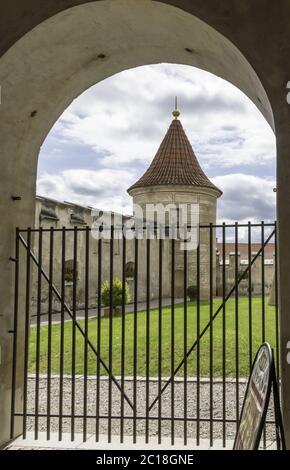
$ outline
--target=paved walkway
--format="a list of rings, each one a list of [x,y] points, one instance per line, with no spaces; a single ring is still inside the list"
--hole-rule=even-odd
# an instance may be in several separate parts
[[[148,444],[145,443],[144,437],[139,437],[136,444],[132,444],[132,437],[124,436],[124,442],[121,444],[119,436],[112,436],[112,442],[108,444],[107,435],[100,435],[100,439],[97,443],[94,435],[88,435],[88,440],[84,443],[82,434],[76,434],[73,443],[69,433],[63,434],[62,442],[58,440],[58,433],[52,433],[49,442],[46,438],[46,433],[40,431],[38,440],[34,440],[34,433],[28,432],[25,441],[21,436],[8,445],[5,450],[10,450],[14,451],[19,450],[96,450],[100,451],[113,450],[127,451],[136,450],[161,450],[176,451],[181,450],[188,451],[211,450],[232,450],[234,441],[232,440],[227,440],[226,447],[224,448],[220,439],[215,439],[211,448],[209,439],[201,439],[198,447],[195,439],[190,439],[185,447],[183,439],[177,438],[172,446],[170,438],[166,437],[162,439],[162,443],[159,445],[157,437],[151,437]],[[266,450],[276,450],[276,444],[270,441],[266,445]]]
[[[52,323],[60,323],[61,317],[60,312],[56,312],[52,314]],[[89,310],[88,317],[91,318],[95,318],[98,316],[98,312],[96,308]],[[85,318],[85,310],[77,310],[77,319],[81,320]],[[158,307],[159,299],[155,299],[150,301],[150,308],[153,309]],[[139,302],[137,307],[138,311],[142,311],[146,310],[146,302]],[[125,308],[126,313],[134,312],[134,304],[127,304]],[[48,315],[44,313],[41,317],[41,324],[48,324]],[[171,298],[162,299],[162,305],[167,306],[171,305]],[[35,326],[37,322],[36,314],[31,317],[31,326]],[[65,321],[70,321],[71,319],[70,315],[65,311],[65,316],[64,314]],[[175,304],[183,302],[183,298],[175,298]],[[104,308],[101,309],[101,316],[105,315],[104,314]]]
[[[222,448],[222,440],[215,440],[213,447],[210,447],[210,443],[208,439],[201,439],[200,446],[196,446],[196,439],[189,439],[186,447],[182,438],[175,439],[175,443],[173,447],[170,438],[166,437],[162,439],[162,443],[159,445],[157,437],[151,437],[148,444],[145,443],[144,437],[137,438],[137,443],[133,445],[132,437],[124,436],[124,443],[121,445],[119,436],[112,436],[112,442],[108,443],[107,436],[101,435],[98,443],[96,444],[95,435],[89,435],[87,441],[83,442],[82,434],[76,434],[75,441],[71,442],[71,437],[69,433],[63,434],[62,442],[58,440],[58,433],[52,433],[50,441],[46,440],[46,433],[40,432],[38,441],[34,439],[34,433],[28,432],[25,441],[21,436],[7,446],[6,450],[31,450],[35,449],[48,450],[54,450],[58,449],[67,450],[98,450],[102,451],[109,450],[175,450],[214,450],[221,449],[228,450],[233,448],[233,440],[228,440],[226,448]]]

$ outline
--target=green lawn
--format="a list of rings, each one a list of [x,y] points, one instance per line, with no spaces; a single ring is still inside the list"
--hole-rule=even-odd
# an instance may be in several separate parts
[[[240,376],[247,376],[249,371],[249,325],[248,298],[239,298],[239,366]],[[235,299],[230,299],[226,305],[226,370],[227,376],[235,376],[236,347],[235,336]],[[162,313],[162,375],[167,377],[170,373],[171,343],[171,307],[164,307]],[[137,375],[146,376],[146,312],[139,312],[137,324]],[[159,315],[157,309],[151,309],[150,314],[150,376],[158,376],[158,342],[159,332],[158,325]],[[223,313],[221,310],[213,325],[213,370],[215,376],[222,376],[222,323]],[[183,304],[177,304],[175,308],[175,368],[184,356],[184,313]],[[125,375],[133,375],[133,349],[134,314],[127,314],[125,318],[125,334],[126,338],[125,357]],[[252,302],[252,346],[254,355],[262,340],[262,307],[260,298],[254,298]],[[121,365],[121,347],[122,321],[120,317],[115,317],[113,321],[113,371],[114,375],[120,375]],[[268,307],[268,299],[265,299],[265,323],[266,339],[274,349],[276,344],[275,313],[275,307]],[[209,376],[210,334],[209,329],[200,342],[200,373],[204,376]],[[197,324],[196,307],[194,302],[189,302],[187,316],[187,350],[196,339]],[[59,373],[60,347],[60,325],[52,325],[52,373]],[[71,346],[72,330],[72,322],[66,322],[64,327],[65,345],[64,370],[68,375],[71,371],[72,350]],[[109,318],[101,318],[101,356],[108,365],[109,359],[108,339],[109,335]],[[43,326],[40,333],[40,373],[47,373],[47,342],[48,326]],[[76,337],[76,374],[83,374],[84,366],[84,339],[78,331]],[[35,326],[31,331],[30,344],[29,367],[31,372],[35,371],[36,331]],[[206,301],[201,303],[200,330],[206,325],[209,319],[209,305]],[[92,318],[89,322],[89,338],[95,346],[97,338],[97,320]],[[188,375],[196,375],[197,355],[195,350],[190,356],[188,362]],[[96,374],[96,358],[89,347],[88,364],[88,371],[91,376]],[[214,311],[220,304],[222,299],[214,299]],[[101,367],[101,375],[107,374]],[[84,321],[80,321],[82,328],[84,328]],[[181,367],[179,375],[184,373]]]

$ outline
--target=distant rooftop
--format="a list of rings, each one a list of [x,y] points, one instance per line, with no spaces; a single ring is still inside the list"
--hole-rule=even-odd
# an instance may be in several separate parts
[[[237,250],[241,260],[248,259],[248,253],[249,247],[248,243],[238,243],[238,248]],[[264,255],[265,259],[272,259],[275,252],[275,243],[267,243],[264,247]],[[235,243],[227,242],[225,245],[225,254],[227,260],[231,254],[235,254]],[[262,247],[261,243],[251,243],[251,256],[257,254]],[[223,245],[221,242],[217,242],[216,247],[217,252],[222,256],[223,252]]]

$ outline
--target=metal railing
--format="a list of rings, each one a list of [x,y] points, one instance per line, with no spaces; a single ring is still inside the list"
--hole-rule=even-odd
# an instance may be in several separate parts
[[[238,423],[245,382],[251,367],[254,354],[260,343],[268,340],[275,350],[276,368],[279,381],[279,339],[276,224],[262,224],[212,224],[198,226],[198,246],[194,249],[180,251],[180,239],[162,239],[133,236],[128,241],[125,230],[116,236],[116,228],[110,227],[110,239],[97,238],[90,227],[25,229],[16,231],[15,261],[15,296],[11,416],[11,438],[14,434],[15,419],[22,418],[23,436],[30,430],[38,440],[40,430],[45,432],[48,440],[55,431],[60,439],[69,431],[72,441],[80,431],[85,442],[92,433],[98,442],[105,433],[110,443],[113,435],[118,435],[122,443],[128,433],[134,442],[142,435],[147,443],[152,435],[157,435],[159,444],[166,435],[174,446],[177,438],[199,445],[201,439],[208,438],[211,446],[220,438],[224,447],[233,438]],[[114,278],[121,280],[119,316],[115,316]],[[268,416],[268,429],[264,435],[264,446],[275,437],[273,418]],[[109,281],[108,317],[102,304],[103,281]],[[265,250],[270,246],[273,250],[271,264],[266,264]],[[194,284],[195,300],[189,301],[187,288]],[[126,305],[128,282],[131,283],[131,305]],[[269,289],[274,291],[274,306],[268,306]],[[133,264],[133,275],[128,279],[127,262]],[[241,261],[241,241],[248,258]],[[216,237],[219,241],[220,252],[217,258]],[[23,400],[16,394],[20,384]],[[229,242],[234,250],[228,253]],[[259,286],[258,291],[253,288],[254,284]]]

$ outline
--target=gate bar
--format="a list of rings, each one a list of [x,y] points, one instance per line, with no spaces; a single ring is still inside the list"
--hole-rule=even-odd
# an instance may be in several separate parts
[[[251,224],[249,221],[248,226],[248,258],[249,262],[248,283],[248,297],[249,319],[249,375],[252,368],[252,362],[253,357],[252,346],[252,266],[250,263],[252,256],[252,250],[251,243],[252,245],[251,236]]]
[[[196,405],[196,443],[198,447],[200,443],[200,382],[200,242],[199,244],[200,236],[200,230],[199,228],[198,239],[198,244],[196,252],[197,270],[197,292],[196,315],[196,319],[197,341],[197,350],[196,365],[197,387],[196,392],[197,396]],[[174,371],[172,375],[174,378]],[[174,382],[174,380],[171,381]]]
[[[10,438],[13,439],[14,435],[14,421],[16,394],[16,372],[17,350],[17,344],[18,322],[18,311],[19,303],[18,305],[19,283],[19,229],[17,226],[16,231],[15,254],[15,277],[14,300],[14,315],[13,334],[14,332],[13,341],[13,354],[12,377],[12,386],[11,411],[10,434]]]
[[[122,308],[121,331],[121,398],[120,421],[120,442],[123,443],[124,441],[124,407],[125,403],[124,402],[125,374],[125,346],[126,332],[125,327],[126,305],[126,238],[123,233],[122,242],[122,302]]]
[[[28,374],[29,343],[29,337],[30,315],[30,278],[31,266],[30,261],[31,239],[31,231],[32,230],[28,229],[27,234],[27,242],[26,265],[26,288],[25,311],[25,330],[24,353],[24,378],[23,401],[23,438],[26,439],[27,417],[27,400],[28,382],[27,378]],[[22,240],[21,234],[19,238],[21,242]]]
[[[75,411],[75,402],[76,388],[75,384],[76,366],[76,330],[75,326],[76,316],[77,290],[77,264],[78,242],[78,229],[75,225],[73,235],[73,281],[72,304],[73,321],[72,324],[72,360],[71,375],[72,379],[71,394],[71,406],[72,414],[74,417]],[[71,438],[74,442],[75,434],[75,420],[76,419],[72,418],[71,425]]]
[[[37,277],[37,314],[36,337],[36,361],[35,384],[35,440],[39,439],[38,438],[38,431],[39,421],[38,417],[39,411],[39,382],[40,360],[40,336],[41,332],[40,328],[41,300],[42,276],[41,277],[42,257],[42,240],[43,240],[41,227],[39,231],[38,248],[38,257],[39,261]]]
[[[151,246],[150,242],[150,236],[147,240],[146,261],[146,268],[147,272],[146,287],[146,421],[145,442],[148,443],[149,441],[149,429],[150,425],[149,418],[150,390],[150,281],[151,283],[150,274],[150,266],[151,268],[150,259],[151,252],[150,250]]]
[[[225,300],[226,296],[226,252],[225,248],[226,238],[226,226],[224,222],[222,229],[222,254],[223,258],[222,267],[222,282],[223,286],[222,291],[223,307],[222,316],[223,314],[222,321],[222,369],[223,391],[223,407],[222,405],[223,413],[223,432],[222,430],[223,435],[222,439],[224,448],[226,445],[226,406],[227,402],[226,383],[226,304]]]
[[[49,282],[48,305],[48,322],[47,349],[48,347],[47,356],[47,416],[48,414],[46,423],[47,427],[47,440],[50,440],[51,430],[50,431],[51,424],[50,414],[51,412],[51,358],[52,336],[52,311],[53,293],[52,289],[53,279],[53,269],[54,247],[54,232],[52,226],[50,230],[49,253],[49,276],[50,282]]]
[[[210,319],[210,324],[209,331],[210,345],[209,364],[210,386],[209,408],[210,422],[210,448],[213,444],[213,424],[212,420],[213,416],[213,320],[212,322],[213,314],[213,223],[210,224],[209,243],[209,286],[210,306],[209,304],[210,312],[209,311]]]
[[[183,353],[185,357],[183,374],[184,380],[184,421],[183,425],[184,445],[187,445],[187,377],[188,367],[186,354],[187,352],[187,281],[188,283],[187,276],[187,250],[185,247],[184,252],[184,269],[183,290],[184,304],[183,308],[184,312],[184,330],[183,328],[184,344]]]
[[[138,328],[137,330],[138,322],[137,318],[138,314],[138,245],[139,247],[137,233],[134,240],[134,297],[133,328],[133,443],[137,443],[137,356],[138,352],[137,348],[137,344]]]
[[[100,357],[101,351],[101,298],[102,276],[102,238],[100,237],[98,241],[98,291],[97,308],[98,312],[97,323],[97,357]],[[100,416],[99,418],[100,412],[100,365],[101,365],[100,361],[97,361],[96,374],[96,434],[96,442],[99,442],[100,420]],[[120,393],[123,394],[122,388]]]
[[[112,425],[111,417],[112,413],[112,380],[111,380],[113,368],[113,348],[112,350],[113,344],[113,285],[114,277],[113,279],[114,271],[114,228],[115,227],[111,226],[111,230],[110,235],[111,233],[110,244],[110,264],[109,283],[110,287],[109,296],[109,370],[108,393],[108,442],[111,443]]]
[[[198,418],[190,416],[187,419],[188,422],[196,422]],[[138,415],[136,420],[141,420],[145,421],[147,416],[142,415]],[[171,421],[171,416],[167,416],[165,417],[161,417],[161,421]],[[211,418],[199,418],[200,422],[205,422],[209,423]],[[222,423],[222,418],[213,418],[213,422],[218,423]],[[227,423],[235,424],[236,420],[233,418],[228,418]],[[110,419],[120,420],[120,415],[112,415]],[[174,417],[176,421],[182,421],[183,423],[184,418],[183,416]],[[63,414],[63,418],[70,419],[72,418],[71,414]],[[104,420],[108,420],[108,415],[100,415],[99,418]],[[124,415],[124,420],[132,420],[133,416]],[[47,417],[47,413],[39,413],[39,418],[43,418]],[[154,421],[158,421],[158,416],[150,416],[150,420]],[[76,419],[80,419],[84,418],[82,414],[76,414],[75,417]],[[86,416],[89,419],[96,419],[96,414]],[[267,420],[267,424],[275,424],[275,420]],[[51,414],[51,418],[57,418],[60,416],[57,414]],[[27,413],[27,417],[34,417],[34,413]],[[23,416],[23,414],[15,412],[15,416]]]
[[[276,368],[277,378],[278,390],[279,392],[280,376],[280,363],[279,336],[279,293],[278,288],[279,290],[278,281],[278,256],[277,235],[277,231],[276,229],[275,244],[275,273],[274,284],[275,282],[274,291],[275,310],[276,326]],[[275,227],[277,225],[276,221],[275,223]]]
[[[264,259],[264,249],[262,253],[261,266],[261,285],[262,283],[261,290],[262,314],[262,340],[264,344],[265,340],[266,334],[265,315],[265,298],[264,300],[265,292],[265,277],[264,270],[265,266]],[[267,425],[265,424],[263,435],[263,446],[265,450],[266,448],[266,441],[267,437],[266,433]],[[261,231],[261,241],[263,244],[264,238],[264,223],[262,220]]]
[[[238,225],[239,224],[235,223],[235,275],[234,273],[235,279],[235,358],[236,380],[236,422],[236,430],[238,431],[240,413],[239,412],[239,285],[238,278],[239,280],[238,263]],[[243,279],[244,275],[242,278]]]
[[[64,308],[65,300],[65,264],[66,242],[66,237],[65,226],[62,229],[62,238],[61,261],[61,311],[60,334],[60,360],[59,365],[60,373],[59,384],[60,382],[59,389],[59,431],[58,429],[59,437],[59,441],[63,440],[62,439],[63,411],[63,388],[64,376],[63,378],[64,372],[64,316],[65,306]]]
[[[87,405],[88,399],[87,394],[88,384],[87,385],[88,378],[88,327],[89,293],[89,237],[90,233],[87,226],[85,234],[85,327],[84,331],[85,335],[84,348],[84,399],[83,407],[84,409],[83,426],[83,441],[85,442],[87,439]]]
[[[162,291],[163,273],[162,269],[163,257],[163,241],[160,237],[159,244],[159,290],[158,297],[159,295],[158,304],[158,363],[158,393],[162,392],[161,391],[162,385]],[[162,400],[159,400],[158,407],[158,443],[161,444],[162,440]]]
[[[175,363],[175,241],[173,237],[171,243],[171,374],[174,373]],[[175,413],[175,385],[174,380],[171,383],[171,444],[174,445],[175,439],[175,423],[174,419]]]
[[[31,233],[39,232],[39,228],[30,228],[28,229],[19,229],[19,233],[27,233],[29,229]],[[242,224],[238,223],[239,228],[248,228],[248,223],[244,224],[243,222]],[[272,227],[276,225],[273,223],[264,223],[264,227]],[[222,228],[223,224],[212,224],[213,228]],[[261,223],[254,223],[250,225],[257,228],[261,227]],[[200,224],[199,227],[200,229],[205,228],[209,228],[209,225]],[[78,227],[78,232],[86,231],[86,227]],[[105,230],[109,230],[112,226],[106,226],[106,228],[100,227],[100,231]],[[235,228],[235,224],[226,224],[227,228]],[[54,232],[61,232],[63,228],[54,228]],[[66,228],[66,232],[73,232],[75,228]],[[155,231],[160,230],[158,227],[151,227],[150,225],[150,229]],[[50,228],[43,228],[43,233],[50,231]],[[131,231],[135,231],[135,227],[131,227],[126,230]],[[162,229],[169,229],[170,227],[166,224]],[[97,229],[89,227],[89,231],[94,231]],[[179,229],[181,226],[177,224],[174,228]],[[192,228],[192,225],[189,224],[185,226],[188,228]],[[184,226],[182,224],[182,229]],[[140,230],[140,227],[137,228]]]

